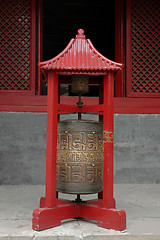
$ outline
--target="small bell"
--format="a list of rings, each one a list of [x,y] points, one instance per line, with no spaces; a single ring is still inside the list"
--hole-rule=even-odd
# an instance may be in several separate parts
[[[89,86],[88,81],[89,83],[89,77],[86,75],[73,75],[72,78],[72,85],[71,92],[74,93],[78,94],[79,96],[79,101],[77,103],[78,106],[82,106],[83,104],[83,102],[81,100],[81,95],[89,92]]]
[[[88,81],[89,83],[89,77],[85,75],[73,75],[72,78],[72,85],[71,92],[73,93],[77,93],[75,94],[81,95],[89,92],[89,86]]]

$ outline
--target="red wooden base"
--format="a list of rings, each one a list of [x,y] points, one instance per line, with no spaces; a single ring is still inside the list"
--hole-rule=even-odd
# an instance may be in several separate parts
[[[58,199],[57,200],[56,207],[52,208],[48,208],[44,207],[45,203],[45,198],[41,198],[40,204],[40,208],[33,211],[33,215],[32,226],[34,230],[42,230],[52,228],[61,225],[61,221],[67,219],[69,219],[79,217],[97,221],[97,225],[101,227],[121,231],[126,229],[126,215],[124,211],[113,208],[108,208],[108,209],[103,207],[103,200],[99,199],[87,201],[88,202],[83,202],[78,204],[74,202],[66,200]],[[113,203],[114,205],[114,200]]]

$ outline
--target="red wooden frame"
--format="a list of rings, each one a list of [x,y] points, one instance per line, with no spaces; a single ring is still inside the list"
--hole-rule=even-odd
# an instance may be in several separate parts
[[[42,0],[38,0],[40,1],[37,1],[37,61],[40,62],[42,61],[42,46],[43,42],[42,37],[43,30],[42,29],[42,16],[43,12],[42,5]],[[40,67],[38,65],[37,76],[38,81],[37,86],[38,84],[37,90],[37,94],[40,95],[42,94],[42,75],[40,71]]]
[[[35,76],[36,70],[35,72],[36,64],[36,57],[35,59],[36,53],[35,47],[36,43],[35,41],[36,39],[36,7],[35,0],[31,0],[33,1],[30,1],[30,61],[29,74],[30,78],[29,81],[30,89],[28,90],[0,90],[0,94],[3,94],[8,96],[15,95],[34,95],[35,93]]]
[[[15,112],[47,112],[47,96],[22,96],[14,95],[16,96],[1,95],[0,98],[0,111]],[[121,114],[160,114],[160,98],[124,98],[120,97],[118,98],[114,98],[114,113]],[[61,97],[61,103],[63,104],[67,103],[68,104],[72,104],[78,102],[78,97]],[[91,100],[93,105],[98,103],[99,99],[98,97],[94,97],[90,98],[90,101],[87,97],[83,97],[83,102],[88,105]]]
[[[156,97],[160,97],[160,92],[133,92],[132,73],[133,73],[132,64],[133,59],[132,46],[132,0],[127,0],[126,3],[126,88],[127,86],[126,91],[127,97],[141,97],[139,98],[146,97],[152,97],[152,98]],[[139,62],[141,66],[145,63],[140,63],[141,59],[140,58]],[[145,1],[144,3],[144,7],[146,5]],[[141,50],[141,54],[142,52],[144,50]],[[144,74],[143,78],[145,76],[145,72]],[[153,4],[154,6],[154,3]],[[147,42],[147,39],[146,40]],[[149,50],[148,51],[149,53]],[[137,70],[138,72],[138,69]]]
[[[97,221],[97,225],[101,227],[113,229],[121,231],[126,229],[126,215],[124,211],[115,208],[115,200],[113,197],[113,129],[114,118],[113,113],[114,78],[114,71],[110,71],[104,76],[103,85],[103,104],[92,106],[77,106],[61,104],[58,104],[58,76],[53,70],[49,70],[47,75],[48,79],[47,118],[47,139],[46,162],[46,188],[45,199],[43,196],[40,201],[40,208],[33,211],[32,226],[34,230],[43,230],[61,225],[62,220],[71,218],[80,217],[95,220]],[[56,190],[56,169],[57,147],[57,124],[59,111],[93,112],[91,111],[100,111],[101,115],[103,110],[103,193],[99,194],[99,198],[91,201],[83,202],[80,204],[67,200],[59,199]],[[112,135],[108,140],[108,134]]]
[[[123,69],[123,64],[114,62],[106,58],[96,50],[90,40],[85,37],[83,29],[79,29],[78,33],[74,39],[71,39],[69,43],[63,51],[55,57],[47,61],[38,63],[45,76],[48,84],[47,107],[47,137],[46,160],[46,189],[45,198],[42,198],[40,202],[40,208],[33,211],[32,226],[34,230],[42,230],[61,225],[62,220],[70,218],[81,217],[98,221],[97,222],[98,226],[117,230],[121,231],[126,229],[126,215],[124,211],[115,208],[115,200],[113,196],[113,167],[114,163],[113,155],[114,141],[113,143],[114,121],[114,77],[117,71]],[[59,114],[72,113],[86,113],[103,115],[103,119],[99,118],[103,121],[103,193],[98,195],[99,198],[92,201],[82,202],[80,205],[78,202],[66,201],[58,198],[58,194],[56,191],[56,183],[57,179],[56,175],[57,143],[57,124]],[[59,103],[60,98],[59,94],[60,74],[64,79],[66,75],[75,75],[101,76],[104,75],[100,85],[103,85],[103,93],[101,87],[101,95],[103,95],[103,103],[94,105],[77,105],[72,100],[70,105]]]
[[[129,0],[127,1],[126,2],[126,92],[128,97],[128,92],[131,92],[131,84],[130,84],[132,80],[132,46],[131,42],[132,44],[132,40],[131,23],[131,1]]]
[[[36,57],[35,59],[36,53],[36,7],[35,0],[31,0],[31,36],[30,53],[30,76],[31,92],[33,94],[35,94],[35,88],[36,66]]]

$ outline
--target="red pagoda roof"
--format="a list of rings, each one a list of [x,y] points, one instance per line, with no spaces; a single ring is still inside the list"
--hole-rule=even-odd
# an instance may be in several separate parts
[[[50,70],[50,69],[59,71],[80,72],[103,72],[109,70],[117,71],[118,70],[122,69],[123,65],[124,64],[117,63],[108,59],[98,52],[93,45],[90,40],[85,37],[83,29],[78,29],[78,33],[74,39],[71,39],[69,43],[63,51],[55,57],[47,61],[41,62],[40,61],[39,65],[42,70]]]

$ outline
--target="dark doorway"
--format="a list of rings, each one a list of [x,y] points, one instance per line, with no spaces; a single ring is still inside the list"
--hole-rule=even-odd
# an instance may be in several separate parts
[[[77,30],[80,28],[84,29],[86,37],[90,39],[97,50],[106,57],[114,61],[115,49],[115,23],[114,25],[115,14],[114,1],[108,1],[74,0],[60,0],[56,1],[50,0],[44,0],[43,3],[43,60],[47,60],[53,58],[63,50],[69,42],[71,38],[74,38],[77,33]]]

